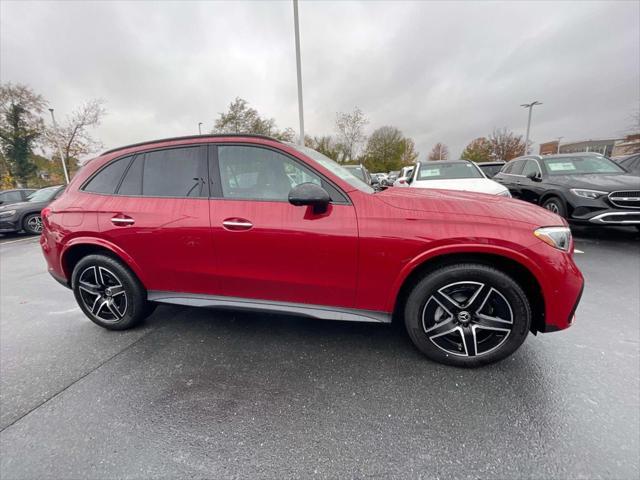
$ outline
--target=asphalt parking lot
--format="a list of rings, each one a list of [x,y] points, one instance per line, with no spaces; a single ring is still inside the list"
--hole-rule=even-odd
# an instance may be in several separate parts
[[[399,327],[311,320],[283,316],[160,306],[142,329],[111,333],[92,324],[78,309],[71,293],[48,277],[37,239],[17,236],[0,239],[0,406],[0,477],[4,480],[19,478],[289,478],[293,477],[344,478],[638,478],[640,449],[640,236],[634,230],[576,231],[577,261],[586,277],[586,290],[577,313],[577,323],[567,331],[529,338],[517,353],[502,363],[476,370],[464,370],[432,364],[420,355]]]

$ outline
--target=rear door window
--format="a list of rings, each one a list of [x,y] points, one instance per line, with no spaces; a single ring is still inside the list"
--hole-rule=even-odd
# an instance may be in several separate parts
[[[126,169],[130,162],[132,157],[128,156],[109,163],[107,166],[102,168],[85,186],[83,190],[88,192],[104,194],[114,194]]]

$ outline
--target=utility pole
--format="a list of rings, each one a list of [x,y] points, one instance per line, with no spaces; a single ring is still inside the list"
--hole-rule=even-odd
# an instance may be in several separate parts
[[[298,108],[299,106],[299,123],[300,127],[299,144],[304,146],[304,125],[303,100],[301,66],[300,45],[299,25],[298,16],[298,0],[293,0],[294,20],[295,43],[297,74]]]
[[[55,143],[57,147],[61,160],[66,183],[67,185],[69,182],[69,178],[65,160],[62,149],[59,144],[58,139],[59,132],[56,120],[55,121],[54,110],[53,108],[49,108],[51,115],[55,133]]]
[[[537,101],[535,101],[528,104],[521,104],[522,107],[527,108],[529,109],[528,116],[528,120],[526,132],[525,149],[525,154],[529,154],[529,138],[531,122],[532,114],[532,110],[534,106],[538,105],[542,105],[542,103]]]
[[[198,125],[199,135],[202,135],[201,128],[201,127],[203,123],[204,122],[199,122]]]

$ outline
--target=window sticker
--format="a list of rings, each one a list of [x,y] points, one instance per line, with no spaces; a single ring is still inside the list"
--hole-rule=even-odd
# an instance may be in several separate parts
[[[440,170],[439,168],[436,168],[432,169],[428,169],[424,170],[421,172],[421,176],[424,177],[439,176],[440,174]]]
[[[576,169],[575,165],[571,162],[559,162],[557,163],[549,163],[547,164],[548,168],[552,171],[575,171]]]

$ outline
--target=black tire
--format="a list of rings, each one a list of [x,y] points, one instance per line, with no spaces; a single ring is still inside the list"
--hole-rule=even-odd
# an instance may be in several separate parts
[[[22,227],[25,232],[32,235],[40,235],[43,229],[41,216],[40,213],[33,213],[25,216],[22,222]]]
[[[518,283],[500,270],[481,264],[461,264],[442,267],[423,278],[412,290],[405,305],[405,326],[410,337],[419,350],[432,360],[449,365],[463,367],[476,367],[502,360],[517,350],[526,338],[531,324],[531,309],[526,295]]]
[[[135,327],[155,310],[155,304],[147,301],[146,291],[136,276],[120,261],[109,256],[98,254],[85,256],[76,264],[72,276],[72,286],[77,303],[88,318],[101,327],[111,330],[123,330]]]
[[[567,209],[563,200],[557,197],[550,197],[543,202],[542,207],[564,218],[567,218]]]

